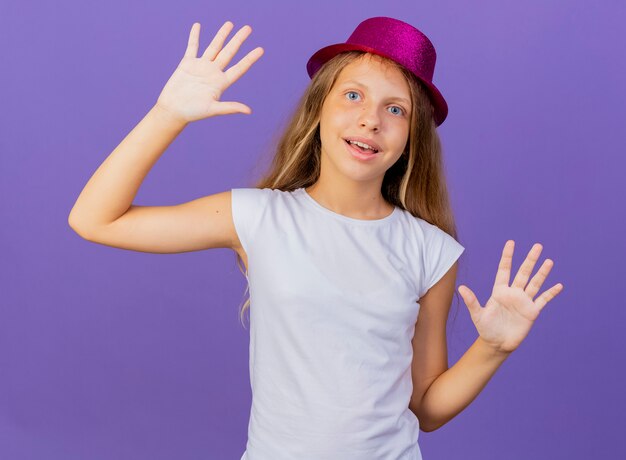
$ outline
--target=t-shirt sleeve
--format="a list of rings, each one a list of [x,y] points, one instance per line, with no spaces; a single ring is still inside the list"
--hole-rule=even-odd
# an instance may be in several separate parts
[[[425,236],[424,265],[424,283],[422,287],[422,292],[418,295],[421,297],[444,276],[465,250],[465,248],[451,236],[434,225],[429,225],[429,230]]]
[[[244,188],[233,188],[231,191],[231,207],[234,225],[243,249],[248,253],[252,246],[261,215],[265,208],[272,189]]]

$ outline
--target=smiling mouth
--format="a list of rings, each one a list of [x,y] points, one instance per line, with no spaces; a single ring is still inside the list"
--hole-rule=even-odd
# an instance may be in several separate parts
[[[357,159],[360,161],[366,162],[373,161],[378,155],[373,152],[371,149],[363,150],[354,145],[353,145],[346,141],[346,146],[347,150],[352,157]]]
[[[344,139],[344,140],[347,145],[352,147],[364,153],[371,154],[377,154],[381,151],[377,150],[372,150],[368,148],[366,149],[364,149],[359,146],[355,144],[350,143],[348,140]]]

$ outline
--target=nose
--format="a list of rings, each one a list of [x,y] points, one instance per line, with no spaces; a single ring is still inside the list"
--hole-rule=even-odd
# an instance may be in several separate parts
[[[380,129],[380,118],[375,107],[367,105],[367,106],[364,105],[360,114],[359,121],[360,125],[376,131]]]

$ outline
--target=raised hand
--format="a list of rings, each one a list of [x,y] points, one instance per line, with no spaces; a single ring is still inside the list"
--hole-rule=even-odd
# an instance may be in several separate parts
[[[219,30],[201,57],[197,57],[199,44],[200,24],[194,23],[190,32],[187,49],[181,61],[161,92],[156,105],[168,111],[173,116],[186,123],[214,116],[235,113],[251,113],[250,107],[239,102],[229,101],[230,102],[219,101],[222,94],[229,86],[240,78],[264,53],[263,48],[258,47],[251,51],[237,63],[225,71],[224,70],[252,30],[248,25],[243,26],[223,48],[224,41],[235,25],[228,20]]]
[[[458,290],[469,310],[471,318],[476,327],[481,339],[498,351],[508,353],[514,351],[521,343],[528,334],[534,322],[545,305],[563,290],[563,286],[560,282],[533,299],[541,288],[553,265],[550,259],[545,260],[538,271],[528,283],[529,278],[542,250],[542,244],[536,243],[531,249],[510,286],[509,282],[514,250],[514,240],[508,240],[505,245],[496,276],[492,294],[483,309],[479,303],[475,295],[468,287],[461,285]]]

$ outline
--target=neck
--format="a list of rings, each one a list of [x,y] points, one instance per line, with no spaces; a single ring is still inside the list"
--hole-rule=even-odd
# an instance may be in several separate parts
[[[346,182],[333,181],[332,185],[320,179],[316,183],[304,190],[321,205],[334,212],[349,217],[357,219],[370,220],[381,219],[390,215],[394,208],[394,206],[386,202],[383,197],[381,191],[381,184]]]

